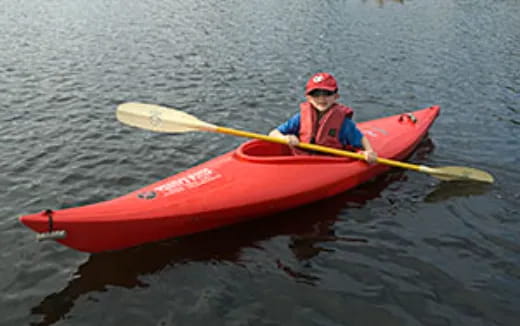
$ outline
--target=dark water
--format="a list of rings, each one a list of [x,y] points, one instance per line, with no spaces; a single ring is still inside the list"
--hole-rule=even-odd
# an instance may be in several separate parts
[[[520,325],[520,167],[520,2],[515,0],[376,1],[369,0],[291,1],[129,1],[75,0],[25,1],[3,0],[0,12],[0,153],[0,233],[0,325]],[[305,81],[314,71],[331,71],[339,79],[343,102],[355,107],[358,122],[439,103],[443,109],[428,138],[409,160],[433,166],[454,165],[478,167],[496,175],[495,185],[445,184],[420,173],[394,171],[351,191],[323,201],[251,223],[111,253],[88,255],[51,243],[36,243],[34,235],[16,220],[21,213],[80,205],[116,197],[188,168],[236,147],[243,139],[202,133],[175,135],[154,134],[120,125],[115,118],[115,105],[128,101],[141,101],[181,108],[216,124],[264,133],[295,112]]]

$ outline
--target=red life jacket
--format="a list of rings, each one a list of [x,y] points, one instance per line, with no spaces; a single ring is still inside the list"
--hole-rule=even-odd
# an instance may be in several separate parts
[[[304,103],[300,104],[300,121],[299,140],[302,142],[316,144],[341,149],[345,149],[345,146],[339,141],[339,134],[345,118],[352,118],[353,114],[353,109],[337,103],[330,107],[318,122],[318,111],[308,102]],[[309,155],[309,152],[298,148],[293,148],[294,154],[301,155]]]

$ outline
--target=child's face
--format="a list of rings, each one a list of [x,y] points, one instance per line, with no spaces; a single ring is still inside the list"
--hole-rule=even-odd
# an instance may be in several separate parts
[[[307,100],[318,110],[322,112],[325,111],[333,105],[340,96],[335,92],[330,92],[319,90],[315,90],[317,91],[313,91],[308,95],[306,95]]]

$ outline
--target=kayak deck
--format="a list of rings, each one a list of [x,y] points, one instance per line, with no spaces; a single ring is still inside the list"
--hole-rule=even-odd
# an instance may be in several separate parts
[[[267,215],[331,196],[352,188],[388,170],[388,166],[378,164],[370,165],[365,162],[348,158],[319,155],[292,156],[287,145],[254,140],[243,144],[236,149],[204,163],[118,198],[90,205],[27,215],[20,218],[21,222],[38,233],[61,230],[64,237],[56,241],[80,251],[93,252],[122,249],[144,243],[203,231]],[[440,108],[435,106],[413,112],[379,119],[357,124],[359,128],[369,140],[380,157],[401,160],[408,156],[423,138],[439,113]]]

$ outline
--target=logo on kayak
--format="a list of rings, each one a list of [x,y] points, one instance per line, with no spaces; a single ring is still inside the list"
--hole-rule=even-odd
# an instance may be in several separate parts
[[[162,122],[161,116],[160,118],[161,112],[159,111],[151,111],[150,114],[150,124],[155,127],[158,127]]]
[[[171,195],[191,189],[196,188],[203,185],[213,181],[222,177],[222,175],[215,171],[209,168],[203,168],[182,177],[177,177],[153,189],[153,190],[161,193],[166,196]]]
[[[139,193],[137,196],[138,198],[148,200],[155,198],[157,194],[155,192],[151,191],[146,191],[148,192]]]
[[[371,127],[364,129],[360,129],[363,134],[373,137],[379,137],[377,136],[382,135],[384,136],[388,135],[388,131],[387,131],[384,129],[376,127]]]

